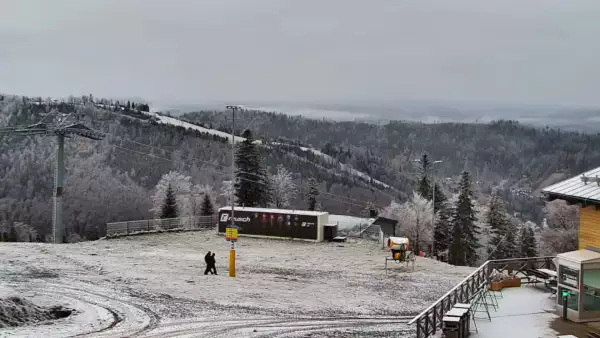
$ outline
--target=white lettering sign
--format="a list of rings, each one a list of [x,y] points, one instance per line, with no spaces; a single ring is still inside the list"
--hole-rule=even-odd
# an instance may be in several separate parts
[[[251,218],[247,216],[243,217],[234,217],[234,222],[247,223],[251,222]],[[227,213],[223,213],[220,218],[220,222],[226,222],[231,221],[231,217]]]

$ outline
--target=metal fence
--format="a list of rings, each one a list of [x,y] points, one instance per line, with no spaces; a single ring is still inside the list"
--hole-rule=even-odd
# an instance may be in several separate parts
[[[493,260],[487,261],[462,281],[433,304],[410,321],[409,324],[416,324],[417,338],[426,338],[434,335],[441,326],[444,314],[452,308],[456,303],[467,303],[481,288],[486,287],[490,284],[494,275],[506,271],[512,275],[523,273],[529,269],[550,268],[555,269],[553,261],[554,257],[534,257],[528,258]]]
[[[107,223],[106,226],[106,236],[110,237],[157,231],[180,230],[197,230],[213,228],[217,222],[217,215],[210,216],[205,216],[185,217],[165,219],[137,220],[134,221]]]

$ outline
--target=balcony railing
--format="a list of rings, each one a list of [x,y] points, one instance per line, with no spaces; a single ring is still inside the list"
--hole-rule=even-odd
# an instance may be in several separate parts
[[[552,255],[546,257],[540,257],[494,260],[487,261],[457,285],[440,298],[434,303],[410,321],[409,324],[416,324],[417,338],[426,338],[436,333],[441,327],[443,315],[452,308],[456,303],[468,303],[480,291],[484,288],[488,288],[494,275],[507,271],[511,275],[516,275],[527,276],[527,270],[544,268],[555,269]]]

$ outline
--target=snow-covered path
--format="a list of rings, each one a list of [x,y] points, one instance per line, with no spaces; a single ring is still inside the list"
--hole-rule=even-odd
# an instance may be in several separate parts
[[[459,268],[419,258],[414,272],[406,271],[399,264],[387,278],[383,269],[383,258],[388,254],[374,243],[365,241],[341,244],[329,243],[310,243],[242,238],[237,246],[237,279],[227,277],[228,242],[212,232],[192,232],[147,235],[64,245],[17,243],[3,243],[0,247],[0,285],[10,288],[25,298],[38,304],[63,305],[76,309],[75,315],[54,321],[52,325],[39,325],[14,329],[0,329],[0,335],[61,337],[85,334],[96,337],[119,337],[123,336],[168,337],[194,336],[199,337],[308,337],[312,335],[344,337],[353,332],[368,332],[376,337],[407,337],[412,329],[405,324],[411,316],[427,306],[470,272],[471,268]],[[203,275],[204,266],[203,257],[207,250],[216,251],[218,276]]]

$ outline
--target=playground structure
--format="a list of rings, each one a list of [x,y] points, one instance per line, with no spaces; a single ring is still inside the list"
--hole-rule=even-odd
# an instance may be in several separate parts
[[[406,266],[408,269],[409,263],[412,263],[412,270],[414,271],[415,254],[411,249],[410,244],[410,240],[406,237],[390,237],[384,240],[387,247],[391,252],[393,258],[385,258],[385,269],[387,275],[387,269],[388,261],[394,261],[397,263],[406,263]]]

